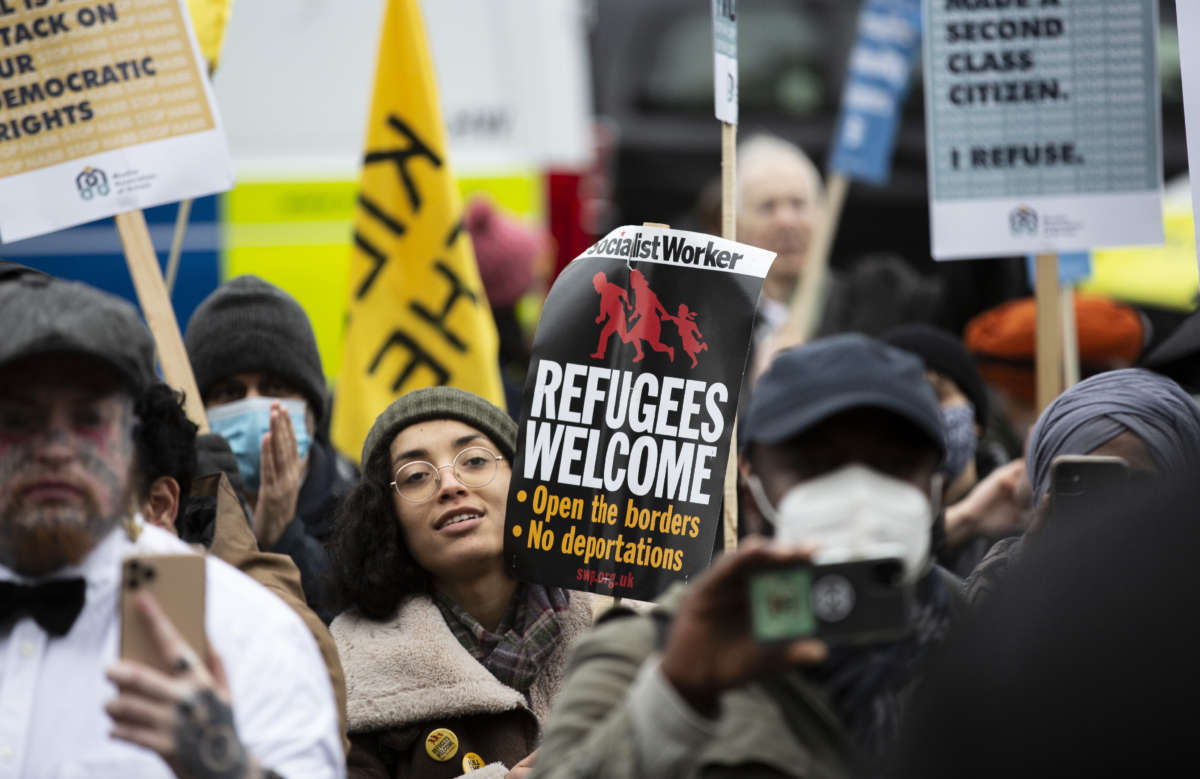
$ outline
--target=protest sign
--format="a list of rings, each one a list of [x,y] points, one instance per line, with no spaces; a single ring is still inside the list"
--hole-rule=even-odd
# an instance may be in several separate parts
[[[1200,197],[1195,192],[1200,183],[1200,118],[1200,54],[1193,45],[1200,43],[1200,10],[1194,2],[1176,2],[1177,29],[1184,104],[1189,170],[1196,169],[1198,173],[1190,176],[1194,224],[1200,222],[1195,216],[1200,208]]]
[[[1163,240],[1161,126],[1157,49],[1158,5],[1152,0],[926,0],[925,72],[926,120],[933,256],[941,259],[1085,250],[1103,246],[1159,243]]]
[[[182,0],[58,0],[3,0],[0,4],[0,203],[0,241],[13,241],[127,211],[225,190],[232,186],[232,171],[220,121]]]
[[[921,37],[921,0],[868,0],[860,12],[857,41],[852,51],[830,165],[832,171],[852,178],[883,184],[888,180],[901,107],[908,91]]]
[[[653,599],[673,581],[685,580],[708,565],[721,512],[731,435],[759,289],[774,253],[697,233],[645,226],[616,228],[567,266],[546,298],[526,384],[506,516],[505,557],[519,579],[637,599]]]
[[[738,118],[738,92],[736,0],[712,0],[714,75],[714,101],[716,118],[727,124],[736,125]]]

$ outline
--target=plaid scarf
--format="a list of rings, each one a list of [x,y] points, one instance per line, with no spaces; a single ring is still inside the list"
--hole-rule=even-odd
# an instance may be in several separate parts
[[[569,595],[565,590],[532,584],[520,583],[496,631],[489,631],[464,609],[439,592],[435,593],[434,599],[446,623],[461,645],[479,662],[500,681],[526,695],[550,654],[558,645],[561,633],[560,616],[569,609]]]

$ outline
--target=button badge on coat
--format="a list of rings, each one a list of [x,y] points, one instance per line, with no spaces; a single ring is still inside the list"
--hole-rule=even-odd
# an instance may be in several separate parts
[[[428,755],[437,762],[444,762],[450,760],[458,753],[459,741],[454,732],[446,728],[437,728],[430,732],[425,740],[425,748]]]
[[[469,752],[462,758],[462,767],[464,774],[484,767],[485,762],[477,753]]]

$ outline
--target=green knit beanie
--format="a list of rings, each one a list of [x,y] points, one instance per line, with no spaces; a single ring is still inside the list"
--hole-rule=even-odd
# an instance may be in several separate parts
[[[388,448],[397,434],[405,428],[419,422],[437,419],[451,419],[460,421],[484,433],[511,463],[516,452],[517,425],[506,412],[478,395],[453,387],[432,387],[409,392],[392,402],[376,419],[367,435],[363,447],[361,465],[364,471],[371,457],[379,450]]]

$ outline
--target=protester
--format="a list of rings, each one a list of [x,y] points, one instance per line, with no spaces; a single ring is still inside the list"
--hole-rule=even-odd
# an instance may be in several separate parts
[[[1083,522],[1050,527],[976,615],[952,638],[913,701],[890,775],[906,779],[1048,777],[1125,777],[1187,772],[1195,757],[1195,702],[1200,693],[1191,620],[1200,610],[1200,588],[1194,586],[1200,527],[1194,514],[1200,499],[1191,473],[1182,484],[1157,479],[1109,500]]]
[[[996,395],[996,419],[989,426],[997,437],[1002,438],[1010,455],[1016,457],[1022,454],[1024,440],[1037,416],[1035,359],[1036,347],[1037,307],[1033,297],[1008,302],[978,315],[968,323],[964,332],[964,343],[977,360],[981,374]],[[1129,367],[1135,364],[1147,340],[1147,329],[1141,314],[1131,307],[1097,295],[1075,294],[1075,311],[1081,376],[1088,377],[1104,371]]]
[[[549,253],[552,244],[546,237],[503,214],[489,199],[477,197],[468,204],[464,218],[464,225],[470,235],[483,286],[489,302],[499,337],[499,357],[506,404],[510,412],[519,410],[521,393],[530,359],[528,341],[517,310],[517,305],[525,294],[546,278],[552,259]]]
[[[755,346],[763,344],[787,321],[789,304],[803,274],[812,242],[823,208],[823,187],[820,173],[807,155],[796,146],[778,137],[761,134],[746,139],[738,148],[738,189],[737,234],[740,241],[774,252],[778,254],[764,280],[754,335]]]
[[[1186,475],[1200,462],[1200,410],[1179,385],[1169,379],[1141,369],[1126,369],[1099,374],[1068,389],[1045,409],[1030,433],[1025,460],[1036,517],[1027,535],[998,542],[967,580],[968,598],[975,604],[987,598],[1021,553],[1027,541],[1047,519],[1051,464],[1062,455],[1098,455],[1122,457],[1134,471]]]
[[[820,337],[845,332],[856,332],[878,338],[892,328],[909,323],[932,323],[943,296],[942,282],[935,276],[926,276],[916,271],[910,263],[897,253],[873,253],[857,259],[841,272],[830,276],[829,286],[816,335]]]
[[[502,558],[504,521],[517,429],[509,415],[476,395],[457,389],[442,387],[412,391],[392,403],[376,420],[363,444],[363,475],[339,513],[331,548],[341,587],[350,606],[331,626],[346,672],[351,742],[349,774],[360,777],[455,777],[475,763],[485,763],[499,776],[528,757],[537,746],[540,726],[561,681],[568,644],[591,623],[591,601],[587,596],[512,580]]]
[[[690,585],[670,590],[647,616],[614,610],[577,643],[534,770],[534,777],[623,776],[843,776],[854,767],[870,764],[889,747],[897,731],[902,691],[913,682],[923,658],[943,637],[958,599],[953,580],[929,561],[930,530],[941,488],[936,470],[944,452],[941,415],[919,359],[862,336],[844,334],[780,353],[761,379],[740,432],[746,445],[740,459],[741,521],[768,534],[798,502],[820,502],[839,513],[864,508],[857,500],[870,501],[871,528],[854,539],[833,539],[844,530],[835,523],[809,529],[807,541],[818,553],[843,548],[874,549],[872,538],[888,534],[901,549],[906,577],[917,580],[910,636],[897,642],[830,650],[822,642],[801,640],[781,648],[758,645],[750,634],[746,580],[754,571],[807,558],[806,550],[749,539]],[[882,493],[921,507],[916,517],[901,515]]]
[[[135,496],[144,520],[198,546],[237,569],[276,595],[303,620],[322,654],[338,706],[339,726],[345,752],[350,748],[346,732],[344,675],[335,645],[327,627],[305,602],[298,570],[289,556],[260,552],[250,526],[249,517],[223,472],[195,479],[198,447],[208,456],[221,445],[231,461],[234,457],[222,437],[207,433],[197,446],[197,426],[188,419],[182,404],[182,395],[163,383],[155,382],[139,395],[134,409],[138,422],[134,431],[136,458]],[[236,462],[232,467],[236,477]]]
[[[307,602],[327,624],[334,617],[328,559],[323,544],[330,535],[336,504],[356,479],[353,466],[338,455],[323,432],[327,414],[327,397],[324,374],[311,323],[301,306],[286,292],[254,276],[240,276],[220,286],[201,303],[190,320],[185,337],[187,352],[214,431],[226,438],[236,455],[247,501],[252,510],[254,532],[261,550],[290,555],[300,570]],[[288,405],[303,411],[284,413]]]
[[[209,647],[187,647],[154,599],[144,594],[134,602],[169,673],[118,657],[120,560],[131,554],[189,553],[185,543],[130,516],[135,490],[134,401],[150,380],[153,351],[148,333],[128,304],[80,284],[27,276],[0,285],[0,465],[0,742],[5,748],[4,770],[14,776],[340,776],[344,773],[332,692],[314,642],[296,615],[256,584],[220,561],[207,557],[204,625]]]
[[[928,325],[910,324],[890,329],[883,337],[884,342],[920,357],[926,365],[926,375],[939,400],[945,430],[947,454],[941,468],[946,486],[944,497],[945,512],[938,520],[942,531],[935,549],[940,563],[959,576],[967,577],[996,541],[1023,532],[1031,513],[1025,509],[1024,464],[1019,459],[1009,465],[1003,448],[997,442],[983,438],[989,416],[989,397],[973,358],[960,341],[948,333]],[[987,478],[999,469],[995,477]]]

